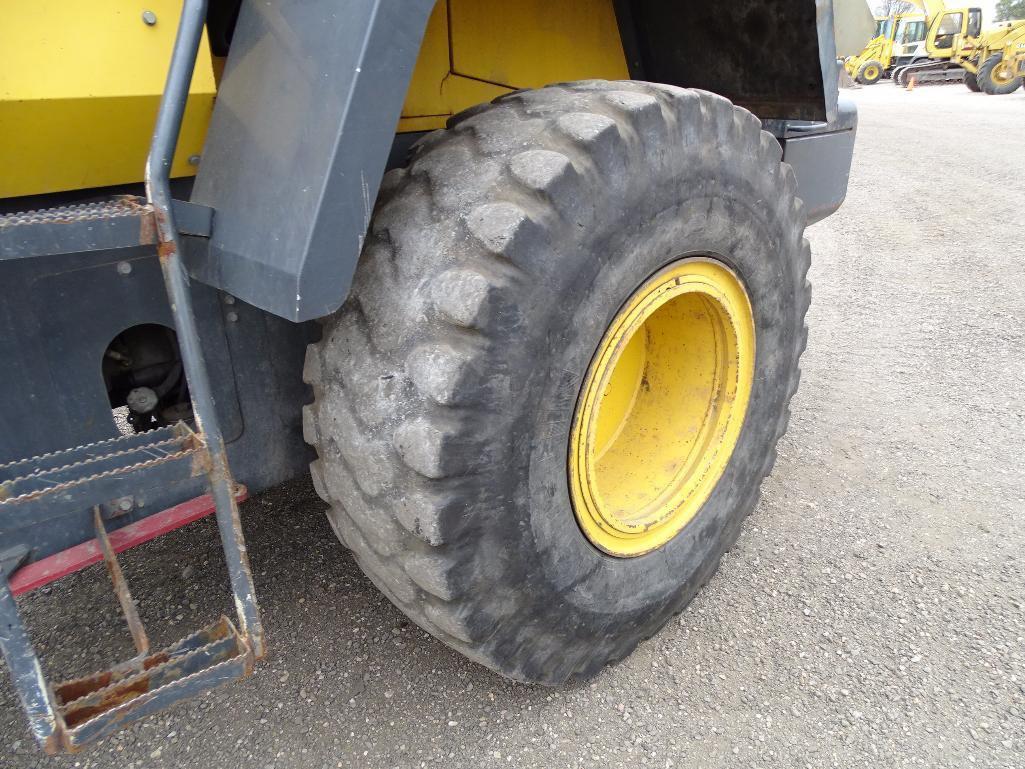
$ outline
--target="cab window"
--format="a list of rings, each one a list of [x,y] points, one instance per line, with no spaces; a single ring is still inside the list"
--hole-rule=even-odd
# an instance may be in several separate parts
[[[943,49],[948,49],[953,47],[953,42],[954,36],[960,33],[964,15],[960,12],[946,14],[940,18],[937,28],[934,44],[936,48]]]
[[[982,14],[981,9],[975,8],[969,10],[968,21],[968,25],[966,35],[969,37],[977,37],[981,34],[982,20]]]
[[[919,42],[924,40],[926,32],[924,21],[919,20],[908,22],[904,25],[898,36],[898,42],[901,44],[907,44]]]

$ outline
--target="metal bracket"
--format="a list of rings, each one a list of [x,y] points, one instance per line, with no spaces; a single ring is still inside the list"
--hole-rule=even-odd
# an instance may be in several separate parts
[[[0,552],[0,577],[6,579],[12,575],[17,569],[21,567],[28,558],[30,551],[25,545],[19,545]]]
[[[133,600],[119,563],[109,540],[101,514],[99,506],[94,506],[94,523],[97,534],[97,538],[120,605],[139,655],[144,656],[149,650],[149,641]]]

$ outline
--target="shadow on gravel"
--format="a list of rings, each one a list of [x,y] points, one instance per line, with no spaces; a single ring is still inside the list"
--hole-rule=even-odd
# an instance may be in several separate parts
[[[106,766],[105,752],[120,765],[136,752],[145,766],[162,765],[151,754],[177,765],[171,756],[189,746],[192,757],[236,756],[232,746],[241,742],[254,760],[267,760],[303,745],[314,755],[359,756],[358,742],[398,755],[424,742],[417,734],[428,724],[450,729],[462,716],[452,708],[469,706],[479,716],[527,709],[550,697],[548,690],[514,684],[465,659],[413,625],[378,592],[328,527],[323,504],[305,478],[258,495],[243,505],[242,517],[270,652],[252,678],[220,689],[135,726],[87,752],[90,766]],[[208,517],[119,556],[154,649],[166,645],[224,614],[234,618],[214,517]],[[101,563],[22,598],[18,603],[49,677],[59,679],[84,675],[135,653]],[[75,765],[72,758],[44,759],[36,753],[6,675],[0,686],[0,754],[9,753],[14,766]],[[348,729],[353,717],[361,723],[362,733]]]

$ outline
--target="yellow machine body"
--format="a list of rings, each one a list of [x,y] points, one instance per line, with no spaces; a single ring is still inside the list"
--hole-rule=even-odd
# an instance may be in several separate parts
[[[1009,69],[1010,72],[1017,76],[1025,78],[1025,28],[1023,28],[1020,34],[1013,39],[1006,42],[1002,54],[1003,58],[1000,67]]]
[[[0,197],[12,197],[140,182],[182,4],[181,0],[153,0],[144,6],[125,5],[121,0],[11,0],[4,4],[4,22],[0,27],[0,162],[5,171],[0,179]],[[567,0],[557,3],[539,0],[505,3],[498,0],[444,0],[437,4],[427,28],[398,129],[402,133],[442,128],[450,115],[515,89],[538,87],[554,81],[587,78],[623,79],[629,75],[611,0]],[[216,97],[216,64],[205,41],[201,47],[172,175],[178,177],[194,174]],[[150,24],[143,16],[144,9],[153,14]]]
[[[422,131],[443,127],[448,117],[474,105],[516,89],[541,87],[554,81],[587,78],[620,79],[629,77],[628,69],[611,0],[563,0],[557,3],[541,0],[510,3],[493,0],[450,0],[438,3],[430,18],[399,125],[399,132]]]
[[[182,4],[181,0],[147,0],[146,6],[127,4],[120,0],[9,0],[3,4],[3,22],[0,26],[0,192],[2,198],[105,186],[140,181],[165,80]],[[200,155],[216,92],[213,66],[208,46],[203,44],[195,70],[172,176],[186,176],[195,172],[195,158]]]
[[[1017,77],[1025,77],[1025,21],[1021,20],[1007,22],[995,31],[994,35],[986,41],[986,47],[980,56],[980,63],[985,60],[985,56],[996,54],[1001,56],[1000,63],[993,69],[992,76],[996,82],[1002,84],[1010,81]]]
[[[1025,28],[1025,21],[1019,20],[1004,22],[973,35],[971,14],[979,9],[965,8],[947,9],[932,19],[925,47],[931,59],[950,59],[974,74],[980,66],[991,54],[1003,52],[1007,43],[1015,41]]]

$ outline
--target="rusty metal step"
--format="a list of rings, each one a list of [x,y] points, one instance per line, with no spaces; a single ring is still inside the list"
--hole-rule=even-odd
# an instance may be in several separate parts
[[[127,725],[162,709],[173,703],[250,674],[254,661],[252,650],[228,618],[222,616],[218,621],[160,651],[139,657],[110,669],[54,685],[53,690],[57,714],[63,723],[62,736],[65,750],[74,751]]]

